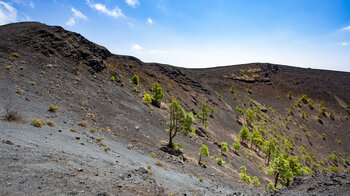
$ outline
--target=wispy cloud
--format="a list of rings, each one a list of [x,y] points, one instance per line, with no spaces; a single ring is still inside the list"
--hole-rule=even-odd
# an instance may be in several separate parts
[[[135,8],[139,5],[140,5],[139,1],[137,0],[125,0],[126,3],[130,6],[134,8]]]
[[[350,30],[350,26],[348,26],[341,29],[342,30],[344,31],[345,30]]]
[[[33,10],[35,8],[34,4],[31,0],[29,3],[29,5]]]
[[[115,18],[124,17],[126,17],[123,13],[121,9],[118,7],[116,7],[112,10],[108,9],[105,5],[99,3],[95,3],[90,0],[87,0],[87,4],[92,8],[109,16],[111,16]]]
[[[12,0],[12,2],[17,4],[31,7],[33,10],[35,7],[35,6],[32,0]]]
[[[73,15],[65,24],[69,26],[73,26],[77,23],[79,19],[87,20],[88,19],[83,13],[78,10],[74,8],[71,8],[71,10],[73,13]]]
[[[3,25],[8,23],[15,22],[17,17],[17,10],[9,4],[2,1],[0,1],[0,25]]]
[[[148,18],[147,21],[148,24],[152,25],[153,24],[153,20],[150,18]]]
[[[337,45],[340,46],[349,46],[350,44],[350,42],[338,42]]]
[[[143,50],[143,49],[140,45],[136,44],[133,44],[131,48],[132,51],[139,52]]]

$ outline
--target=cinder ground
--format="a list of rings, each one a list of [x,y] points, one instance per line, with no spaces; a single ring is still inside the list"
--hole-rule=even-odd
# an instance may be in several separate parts
[[[268,121],[263,127],[267,132],[267,137],[271,137],[273,128],[279,137],[288,136],[292,137],[296,148],[293,153],[301,156],[300,146],[304,145],[308,152],[315,154],[315,163],[325,162],[324,166],[312,167],[315,173],[325,173],[325,169],[335,164],[340,172],[350,171],[347,153],[350,149],[349,128],[350,78],[350,73],[306,69],[277,65],[257,63],[207,69],[187,69],[154,63],[145,63],[133,57],[112,54],[106,49],[87,40],[78,34],[66,31],[60,27],[47,26],[39,23],[18,23],[0,27],[0,116],[5,116],[7,107],[18,112],[23,120],[12,122],[0,121],[1,172],[0,195],[201,195],[276,194],[264,191],[266,184],[273,181],[272,177],[265,175],[265,155],[244,145],[238,153],[234,153],[231,146],[239,131],[246,123],[244,119],[240,118],[235,109],[237,105],[244,110],[258,105],[262,110],[261,116]],[[217,111],[209,117],[209,129],[205,128],[196,121],[195,125],[197,136],[186,137],[179,134],[174,141],[183,145],[182,156],[174,156],[162,150],[166,143],[168,136],[166,131],[169,111],[166,102],[170,101],[171,96],[177,97],[186,110],[198,113],[203,102]],[[144,90],[150,93],[154,82],[158,82],[162,87],[165,94],[161,108],[145,104],[142,99]],[[238,174],[242,165],[246,165],[248,175],[258,177],[261,183],[259,188],[241,181]],[[292,114],[288,113],[291,104],[295,104],[304,93],[313,99],[315,103],[313,110],[302,103]],[[317,194],[332,194],[335,189],[341,194],[347,194],[350,190],[338,188],[348,185],[349,180],[346,174],[343,183],[321,189]],[[198,165],[198,150],[202,143],[208,145],[210,156],[205,164],[208,168],[203,168]],[[54,121],[55,127],[45,125],[40,129],[30,124],[33,118]],[[327,112],[321,123],[317,120],[321,101],[324,101]],[[292,189],[286,194],[315,194],[307,189]],[[221,154],[219,145],[222,141],[226,141],[231,151]],[[140,86],[133,85],[130,78],[135,74],[140,75]],[[327,157],[335,151],[340,161],[335,163]],[[222,157],[226,163],[223,167],[216,164],[216,157]],[[48,112],[49,104],[59,106],[58,112]],[[78,121],[87,121],[87,127],[78,126]],[[301,112],[308,112],[309,118],[303,120]],[[334,120],[329,117],[332,109],[335,115]],[[310,167],[309,163],[303,158],[302,163]],[[287,97],[289,91],[293,92],[292,98]],[[164,166],[154,165],[159,160]],[[98,137],[104,137],[103,141],[98,143]],[[235,85],[235,91],[231,92],[231,85]],[[261,171],[258,167],[261,163],[264,167]],[[248,84],[252,84],[252,89],[248,90]],[[72,132],[70,128],[75,128],[78,132]],[[304,187],[315,186],[307,183]],[[106,152],[104,147],[110,147]],[[253,156],[248,156],[249,151]]]

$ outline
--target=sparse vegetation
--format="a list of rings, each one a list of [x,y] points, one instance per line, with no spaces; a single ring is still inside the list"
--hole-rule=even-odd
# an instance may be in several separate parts
[[[132,78],[132,82],[136,85],[139,85],[139,76],[135,74],[134,74]]]
[[[70,129],[71,132],[77,132],[77,129],[72,127]]]
[[[151,152],[150,155],[154,158],[158,157],[157,156],[154,152]]]
[[[261,164],[257,167],[261,170],[263,170],[264,169],[262,164]]]
[[[256,175],[255,177],[254,175],[252,182],[255,186],[259,186],[259,180]]]
[[[32,118],[32,124],[33,126],[41,128],[41,127],[45,125],[44,121],[42,119],[38,119],[34,118],[33,120]]]
[[[221,142],[221,152],[228,152],[227,143],[228,142]]]
[[[51,104],[50,103],[48,111],[49,110],[51,112],[57,112],[57,111],[59,107]]]
[[[242,142],[246,143],[247,139],[248,141],[250,137],[250,134],[249,129],[245,126],[243,126],[239,133],[239,135],[241,139]]]
[[[335,120],[335,117],[334,112],[335,111],[331,110],[329,115],[332,120]]]
[[[252,88],[252,84],[248,84],[248,89],[251,90]]]
[[[240,75],[243,76],[245,72],[245,70],[240,70]]]
[[[152,100],[150,95],[144,91],[144,95],[143,99],[147,104],[151,104]]]
[[[208,124],[209,124],[208,120],[209,112],[207,105],[204,103],[202,103],[201,110],[196,116],[199,120],[199,122],[205,126],[207,128],[208,128]]]
[[[20,94],[24,92],[23,91],[21,88],[17,88],[16,91],[19,95]]]
[[[86,121],[78,121],[77,124],[82,127],[87,127],[88,126],[88,122]]]
[[[48,126],[53,127],[55,126],[55,123],[53,121],[49,120],[47,120],[46,123]]]
[[[160,161],[158,161],[154,164],[160,167],[164,166],[162,165],[164,164]]]
[[[235,140],[233,144],[232,145],[236,153],[238,153],[236,152],[240,150],[240,144],[238,140]]]
[[[235,86],[233,84],[231,87],[231,92],[234,93],[235,91]]]
[[[269,183],[267,186],[267,190],[271,190],[272,191],[276,190],[276,189],[273,183]]]
[[[221,166],[225,163],[221,157],[220,157],[216,159],[217,163],[217,164]]]
[[[240,169],[241,169],[241,173],[239,173],[240,177],[241,180],[248,183],[251,183],[251,180],[250,175],[249,177],[246,173],[246,167],[245,166],[241,166]]]

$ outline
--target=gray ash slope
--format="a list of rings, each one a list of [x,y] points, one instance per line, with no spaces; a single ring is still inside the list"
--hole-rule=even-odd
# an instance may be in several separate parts
[[[321,160],[326,164],[314,168],[315,173],[323,173],[325,168],[336,165],[340,172],[348,171],[348,162],[340,161],[347,158],[344,154],[350,150],[347,144],[350,140],[348,133],[350,125],[347,106],[350,102],[350,73],[305,69],[279,65],[257,63],[205,69],[188,69],[153,63],[145,63],[134,57],[112,54],[105,48],[87,40],[79,34],[67,31],[60,27],[49,26],[39,23],[32,22],[6,25],[0,27],[0,107],[0,115],[5,114],[6,107],[11,107],[16,110],[23,116],[24,122],[0,122],[1,140],[1,172],[1,194],[51,194],[94,195],[98,194],[145,195],[187,194],[192,195],[228,195],[236,193],[257,194],[264,190],[267,183],[274,180],[257,167],[264,162],[263,153],[243,147],[237,155],[232,149],[223,157],[226,163],[223,168],[216,164],[215,157],[222,156],[219,147],[220,142],[225,141],[231,145],[245,121],[239,118],[235,110],[236,105],[245,110],[255,105],[267,110],[261,114],[271,124],[276,125],[278,136],[289,135],[294,138],[296,149],[294,153],[301,156],[300,147],[304,146],[309,152],[315,154],[318,164]],[[209,129],[205,129],[201,124],[195,123],[197,137],[176,136],[175,141],[183,146],[183,155],[179,157],[170,155],[162,151],[162,146],[167,140],[166,125],[168,110],[166,104],[159,108],[144,104],[142,100],[143,90],[150,92],[154,82],[158,82],[164,89],[164,103],[173,96],[180,100],[185,109],[198,113],[203,102],[218,111],[209,118]],[[285,119],[291,104],[295,104],[304,93],[314,100],[315,106],[312,110],[304,104],[295,110],[288,125]],[[259,177],[262,186],[256,187],[241,182],[238,174],[242,165],[246,165],[248,175]],[[198,149],[203,142],[208,146],[212,157],[206,161],[207,168],[202,168],[197,165],[198,157]],[[55,121],[56,127],[45,126],[39,129],[29,124],[32,118]],[[325,102],[327,114],[320,123],[317,119],[321,101]],[[129,82],[134,73],[140,76],[140,84],[134,93],[135,85]],[[335,163],[327,158],[335,150],[340,160]],[[47,111],[50,104],[60,106],[57,114]],[[111,150],[105,151],[103,145],[96,141],[96,137],[104,137],[104,142]],[[88,127],[77,126],[78,121],[88,121]],[[232,83],[236,88],[237,100],[230,90]],[[301,117],[302,111],[308,112],[309,116],[307,120]],[[334,186],[323,193],[330,194],[338,187]],[[167,167],[161,167],[154,165],[159,160]],[[335,118],[331,119],[328,112],[334,110]],[[287,98],[288,90],[293,92],[292,99]],[[294,188],[302,193],[307,194],[308,190]],[[248,156],[245,151],[253,153],[253,157]],[[156,158],[150,156],[151,151],[156,154]],[[75,128],[78,132],[71,132],[70,128]],[[248,84],[252,84],[252,89],[248,90]],[[18,88],[24,91],[17,93]],[[321,137],[324,132],[327,138]],[[343,193],[349,193],[345,188]],[[116,80],[111,81],[112,75]]]

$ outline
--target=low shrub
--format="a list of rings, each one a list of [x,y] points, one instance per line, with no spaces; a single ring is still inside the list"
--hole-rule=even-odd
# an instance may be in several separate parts
[[[243,179],[244,182],[251,183],[251,179],[250,176],[249,177],[246,173],[246,167],[245,166],[241,166],[241,173],[239,174],[242,181]]]
[[[7,109],[6,107],[6,112],[4,116],[3,115],[3,120],[5,121],[12,122],[17,121],[21,121],[22,119],[21,115],[16,111],[8,107]]]
[[[273,183],[269,183],[267,186],[267,190],[271,190],[272,191],[276,190],[276,189]]]
[[[23,91],[21,88],[17,88],[16,91],[19,95],[20,94],[24,92]]]
[[[41,127],[45,125],[44,121],[42,119],[38,119],[34,118],[33,120],[32,118],[32,124],[33,126],[41,128]]]
[[[221,166],[225,163],[221,157],[216,159],[217,163],[217,164]]]
[[[59,107],[51,104],[50,103],[49,110],[51,112],[57,112],[58,108]]]
[[[259,186],[259,180],[256,175],[255,177],[254,175],[252,182],[255,186]]]
[[[139,83],[139,76],[135,74],[134,75],[132,78],[132,82],[136,85],[140,84]]]

